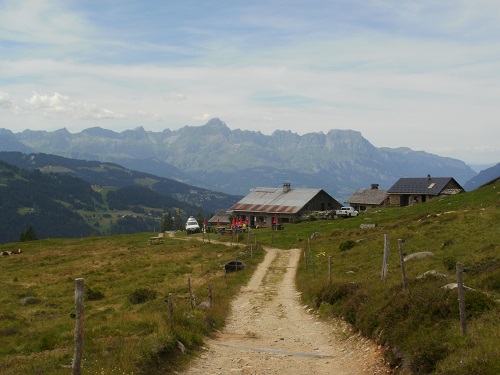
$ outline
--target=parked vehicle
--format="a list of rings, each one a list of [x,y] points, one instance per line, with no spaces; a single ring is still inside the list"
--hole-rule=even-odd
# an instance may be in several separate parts
[[[197,221],[193,216],[189,217],[186,223],[186,233],[188,234],[197,233],[201,231],[200,227]]]
[[[358,211],[356,210],[352,207],[341,207],[341,209],[340,210],[336,210],[336,215],[342,217],[353,217],[358,216]]]

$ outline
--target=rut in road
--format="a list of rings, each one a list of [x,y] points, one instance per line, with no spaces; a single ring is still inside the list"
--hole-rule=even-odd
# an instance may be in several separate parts
[[[231,312],[225,327],[216,339],[209,340],[204,351],[184,373],[189,374],[353,374],[384,374],[390,372],[384,364],[381,351],[375,344],[357,335],[353,335],[345,324],[339,321],[334,324],[328,324],[320,321],[300,304],[299,295],[295,286],[295,276],[301,253],[299,249],[286,250],[266,249],[266,255],[263,261],[258,267],[247,286],[243,288],[232,304]]]

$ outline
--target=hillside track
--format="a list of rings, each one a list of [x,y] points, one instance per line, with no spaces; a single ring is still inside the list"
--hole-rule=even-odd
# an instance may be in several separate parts
[[[305,307],[300,304],[300,295],[295,288],[295,277],[301,254],[301,249],[285,250],[266,248],[266,255],[249,282],[240,292],[232,304],[231,312],[225,327],[214,339],[209,339],[204,349],[184,373],[189,375],[202,374],[332,374],[340,375],[379,374],[386,374],[391,372],[384,363],[382,349],[372,342],[352,332],[343,321],[322,322]]]

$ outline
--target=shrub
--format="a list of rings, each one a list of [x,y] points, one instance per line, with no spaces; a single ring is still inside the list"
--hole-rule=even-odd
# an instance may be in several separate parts
[[[455,269],[456,265],[457,262],[455,257],[451,256],[445,256],[443,259],[443,264],[445,268],[449,271],[451,271]]]
[[[104,293],[100,291],[94,290],[87,285],[84,285],[84,298],[86,301],[90,301],[101,300],[104,298]]]
[[[144,288],[134,290],[129,297],[129,301],[133,304],[139,304],[144,303],[148,301],[153,300],[157,297],[157,293],[156,291]]]
[[[357,243],[353,240],[348,240],[343,242],[339,245],[339,247],[340,251],[344,251],[352,249],[356,244]]]

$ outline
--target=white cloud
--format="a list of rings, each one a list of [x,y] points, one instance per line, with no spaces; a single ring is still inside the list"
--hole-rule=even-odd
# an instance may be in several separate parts
[[[15,114],[21,114],[23,113],[23,109],[15,104],[14,103],[10,98],[9,94],[0,91],[0,110],[7,110]]]
[[[99,108],[97,105],[85,102],[75,101],[69,97],[55,92],[52,96],[46,95],[41,95],[36,92],[33,92],[32,96],[25,100],[26,104],[33,109],[40,110],[44,115],[57,114],[67,114],[75,118],[86,119],[101,119],[124,118],[123,114],[116,113],[110,110],[103,108]]]
[[[193,120],[202,121],[207,121],[213,118],[213,116],[207,113],[204,114],[200,116],[193,116]]]

